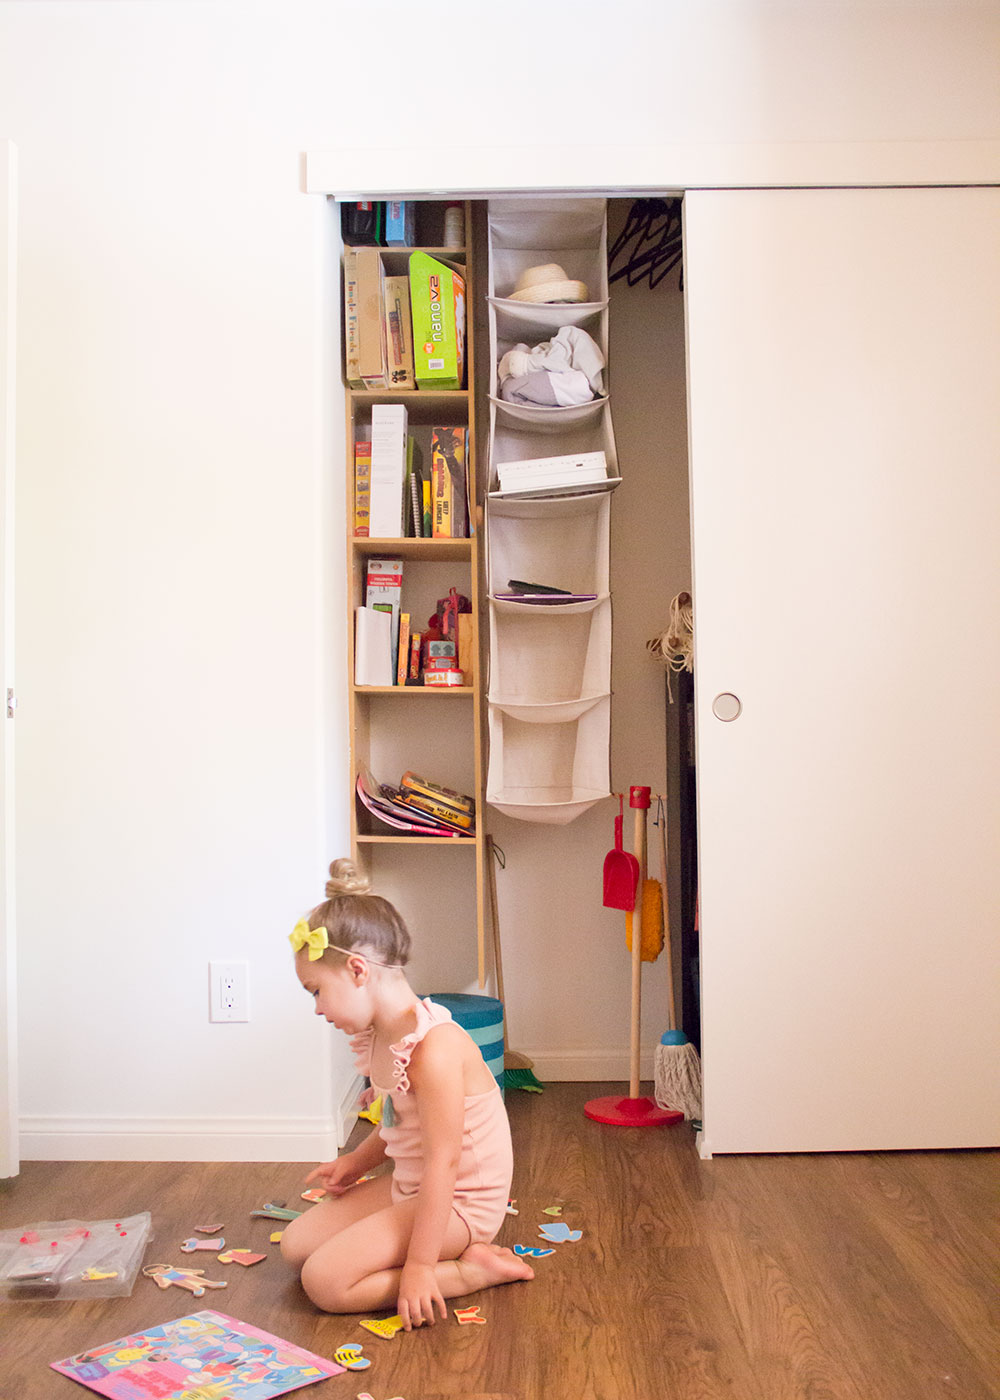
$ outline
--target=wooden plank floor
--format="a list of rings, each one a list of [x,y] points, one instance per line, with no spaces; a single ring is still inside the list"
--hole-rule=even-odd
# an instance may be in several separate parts
[[[507,1220],[500,1242],[535,1244],[545,1205],[562,1203],[565,1220],[584,1234],[536,1263],[536,1279],[479,1294],[486,1327],[461,1327],[450,1320],[389,1342],[371,1337],[352,1319],[317,1315],[268,1241],[271,1222],[249,1220],[249,1211],[271,1197],[295,1202],[306,1167],[295,1164],[26,1163],[19,1178],[0,1186],[0,1223],[7,1227],[44,1219],[115,1217],[151,1209],[155,1233],[146,1262],[187,1262],[176,1246],[205,1218],[224,1220],[228,1245],[266,1249],[275,1256],[247,1271],[212,1263],[208,1277],[230,1277],[229,1288],[197,1300],[177,1290],[161,1292],[140,1276],[130,1299],[0,1305],[0,1400],[70,1400],[84,1389],[48,1369],[48,1362],[209,1305],[326,1355],[347,1341],[363,1342],[375,1364],[365,1375],[343,1374],[301,1393],[327,1400],[368,1390],[376,1399],[445,1400],[846,1400],[996,1400],[1000,1393],[996,1268],[1000,1238],[996,1211],[999,1153],[982,1151],[697,1159],[690,1129],[615,1129],[587,1121],[581,1104],[608,1085],[562,1084],[540,1095],[508,1094],[517,1157],[514,1191],[520,1214]]]

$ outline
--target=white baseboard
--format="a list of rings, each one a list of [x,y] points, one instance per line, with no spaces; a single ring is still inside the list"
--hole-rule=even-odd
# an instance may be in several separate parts
[[[157,1161],[310,1162],[332,1159],[345,1144],[357,1119],[357,1100],[365,1081],[356,1075],[343,1093],[330,1120],[318,1117],[281,1119],[272,1117],[163,1119],[129,1118],[22,1116],[20,1120],[20,1159],[26,1161]],[[533,1053],[534,1072],[542,1082],[626,1082],[629,1077],[628,1052],[567,1051]],[[653,1080],[653,1056],[643,1056],[640,1067],[643,1080]]]
[[[580,1051],[554,1052],[523,1050],[534,1062],[534,1073],[541,1082],[628,1081],[630,1076],[629,1055],[627,1050],[606,1052]],[[654,1056],[651,1052],[640,1057],[640,1078],[651,1081],[654,1077]]]
[[[23,1161],[209,1161],[314,1162],[335,1157],[345,1122],[319,1118],[248,1118],[162,1119],[22,1116],[20,1123],[20,1156]]]

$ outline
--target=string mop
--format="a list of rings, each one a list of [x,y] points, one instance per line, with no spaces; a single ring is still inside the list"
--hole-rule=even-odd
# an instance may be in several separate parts
[[[654,1071],[654,1099],[659,1107],[680,1110],[688,1120],[700,1120],[702,1108],[702,1081],[700,1060],[696,1049],[689,1041],[684,1031],[677,1028],[674,976],[667,896],[667,862],[666,803],[658,799],[657,825],[660,833],[661,869],[669,999],[669,1027],[655,1048]]]
[[[668,627],[664,632],[652,638],[645,645],[650,654],[663,663],[667,672],[668,700],[673,703],[671,675],[693,671],[693,612],[691,596],[689,592],[681,592],[671,600]]]

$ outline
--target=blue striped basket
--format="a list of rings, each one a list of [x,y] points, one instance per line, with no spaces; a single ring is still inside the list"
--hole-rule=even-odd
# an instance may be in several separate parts
[[[471,1037],[479,1047],[486,1063],[503,1091],[504,1085],[503,1008],[501,1000],[492,997],[467,994],[441,994],[431,993],[430,1000],[446,1008],[455,1020]]]

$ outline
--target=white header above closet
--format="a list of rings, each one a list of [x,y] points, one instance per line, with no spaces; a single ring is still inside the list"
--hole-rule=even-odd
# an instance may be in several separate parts
[[[716,143],[694,142],[602,146],[560,147],[545,143],[525,147],[409,148],[369,149],[344,147],[305,153],[304,188],[307,193],[326,193],[340,198],[423,197],[487,198],[507,193],[632,194],[712,188],[1000,184],[1000,141],[970,141]]]

